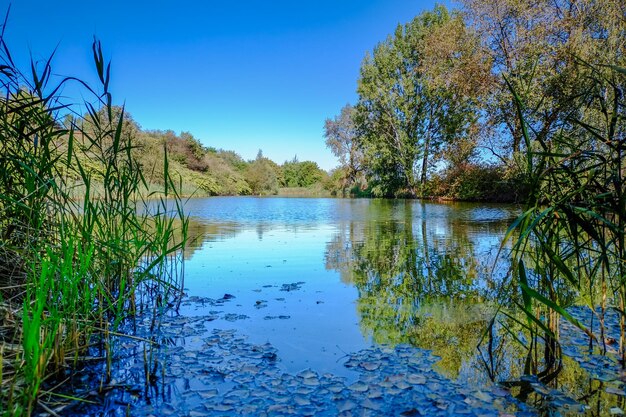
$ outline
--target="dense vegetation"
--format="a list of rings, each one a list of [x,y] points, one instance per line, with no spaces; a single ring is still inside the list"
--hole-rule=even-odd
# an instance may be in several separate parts
[[[160,165],[160,191],[151,190],[139,160],[135,156],[136,146],[123,109],[113,107],[109,88],[109,66],[104,62],[99,42],[93,46],[96,69],[102,85],[100,93],[69,77],[53,85],[50,60],[40,67],[33,63],[31,76],[26,77],[14,64],[4,39],[0,36],[0,167],[0,415],[29,415],[37,409],[47,410],[46,403],[63,399],[53,390],[59,381],[66,381],[98,349],[104,362],[102,382],[108,383],[114,351],[128,319],[141,315],[156,319],[161,311],[182,294],[182,276],[178,275],[186,239],[187,221],[182,212],[177,183],[170,175],[168,159],[163,150]],[[78,82],[93,102],[84,102],[89,114],[83,117],[64,117],[76,113],[76,107],[64,102],[59,89],[70,82]],[[152,342],[146,340],[146,349],[151,350]]]
[[[425,12],[406,24],[400,26],[363,59],[357,88],[358,102],[342,109],[339,115],[326,121],[326,143],[342,163],[333,177],[337,186],[347,194],[370,193],[375,196],[396,197],[423,197],[486,200],[525,200],[530,184],[526,171],[528,143],[524,140],[524,124],[519,120],[516,93],[523,102],[524,119],[542,141],[560,132],[574,138],[577,126],[567,119],[579,111],[582,123],[590,124],[595,116],[584,112],[591,100],[590,88],[592,67],[624,64],[624,3],[612,0],[573,2],[568,0],[536,3],[523,0],[489,1],[464,0],[460,11],[448,11],[443,5]],[[581,150],[589,145],[581,138]]]
[[[300,188],[305,195],[314,195],[321,192],[328,194],[325,189],[327,173],[319,168],[314,161],[298,161],[297,157],[280,165],[264,157],[261,149],[254,160],[246,161],[235,152],[205,146],[189,132],[181,132],[179,135],[172,131],[142,130],[139,125],[128,112],[124,112],[122,134],[132,139],[132,153],[148,183],[154,188],[163,187],[163,160],[166,151],[169,156],[169,174],[182,180],[181,194],[185,196],[244,195],[272,195],[288,191],[292,188]],[[91,155],[86,154],[81,161],[88,171],[103,169]],[[90,115],[82,117],[81,128],[90,125]],[[65,116],[64,125],[71,126],[73,122],[73,117]],[[122,113],[122,109],[114,106],[112,111],[118,116]],[[68,140],[63,136],[59,141],[61,143]]]

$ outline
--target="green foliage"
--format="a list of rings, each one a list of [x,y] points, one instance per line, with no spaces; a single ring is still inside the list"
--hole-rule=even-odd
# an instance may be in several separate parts
[[[323,185],[326,190],[330,192],[333,196],[337,196],[344,197],[344,183],[346,175],[346,168],[342,167],[338,167],[330,171]]]
[[[279,179],[277,174],[280,169],[277,164],[262,156],[262,151],[259,150],[257,158],[248,165],[244,174],[246,180],[249,185],[252,194],[261,195],[270,195],[277,194],[279,187]]]
[[[362,64],[357,90],[359,97],[354,120],[356,124],[358,147],[363,153],[364,167],[374,195],[392,197],[418,195],[418,183],[423,188],[436,156],[444,149],[450,150],[448,156],[459,155],[462,148],[466,157],[471,156],[476,141],[469,135],[477,119],[477,103],[480,99],[482,84],[473,80],[484,65],[485,60],[474,47],[478,39],[467,30],[460,16],[451,13],[443,6],[436,6],[433,11],[424,12],[404,26],[398,26],[393,36],[376,46],[372,55],[368,54]]]
[[[417,139],[417,115],[420,110],[417,106],[417,87],[413,73],[417,64],[411,57],[411,50],[403,51],[413,35],[412,25],[405,28],[398,27],[394,38],[389,38],[375,48],[372,55],[367,55],[362,65],[358,86],[359,101],[355,120],[364,152],[367,168],[371,173],[369,177],[374,186],[374,194],[380,196],[392,196],[400,189],[412,189],[415,185],[414,165],[419,154]]]
[[[317,163],[310,161],[299,162],[295,156],[291,162],[285,162],[282,166],[282,178],[281,185],[284,187],[308,187],[321,182],[327,174],[318,167]]]
[[[325,128],[326,145],[340,161],[340,168],[334,171],[333,175],[342,174],[332,181],[332,188],[326,188],[334,190],[335,194],[339,194],[345,197],[347,189],[359,185],[363,185],[366,181],[363,172],[364,168],[363,163],[364,156],[360,144],[357,130],[355,122],[356,114],[356,109],[348,104],[341,109],[339,115],[333,119],[326,119],[324,130]]]
[[[587,112],[590,97],[601,92],[589,93],[594,80],[579,62],[624,67],[624,5],[613,0],[585,1],[579,4],[566,0],[542,3],[541,7],[525,0],[464,0],[462,12],[451,11],[441,5],[419,15],[407,24],[398,26],[394,33],[368,53],[362,63],[357,88],[359,99],[355,107],[345,106],[337,117],[326,120],[325,133],[327,145],[339,159],[344,177],[334,185],[336,194],[346,195],[348,188],[356,184],[379,197],[425,197],[467,199],[519,200],[531,186],[525,178],[528,151],[538,152],[538,142],[526,143],[526,132],[529,128],[546,143],[562,131],[575,136],[572,116],[580,117],[588,123],[598,117],[596,112]],[[524,102],[521,112],[517,101]]]
[[[524,185],[519,178],[509,178],[505,169],[501,166],[470,164],[461,164],[437,174],[432,175],[425,185],[424,196],[436,199],[444,199],[470,201],[511,202],[521,202],[525,200],[526,194]]]
[[[546,135],[542,125],[531,125],[525,116],[529,110],[515,88],[511,84],[511,91],[515,98],[526,151],[526,174],[530,188],[527,209],[510,228],[509,237],[515,236],[514,271],[525,306],[524,310],[529,324],[525,327],[532,340],[542,339],[551,356],[545,360],[547,369],[552,370],[559,352],[557,326],[561,318],[582,329],[589,337],[589,344],[597,343],[605,353],[604,318],[606,310],[611,307],[620,312],[620,353],[623,364],[626,357],[626,317],[624,308],[626,297],[626,222],[626,187],[623,177],[626,170],[625,156],[626,118],[623,113],[626,106],[622,91],[626,78],[618,69],[579,62],[581,72],[585,72],[591,82],[585,94],[572,96],[570,100],[584,106],[584,111],[566,114],[567,125],[554,133]],[[593,333],[590,326],[573,318],[566,309],[575,299],[586,304],[600,323],[599,334]],[[532,358],[538,345],[535,341],[528,348],[528,361],[537,367]]]
[[[180,177],[185,187],[180,191],[185,195],[221,195],[276,194],[280,187],[303,188],[314,188],[325,181],[327,174],[311,161],[298,161],[286,162],[282,167],[262,155],[254,161],[246,162],[235,152],[205,147],[189,133],[184,132],[177,136],[173,131],[143,131],[134,123],[132,131],[132,154],[139,164],[139,168],[152,188],[164,185],[162,179],[164,174],[162,162],[166,151],[170,160],[168,174]],[[91,173],[98,183],[102,178],[102,164],[90,153],[76,155],[87,172]],[[133,119],[124,112],[125,124],[121,131],[126,132],[127,120]],[[313,194],[321,194],[320,190]]]
[[[225,161],[228,165],[233,167],[237,172],[242,172],[246,169],[247,164],[240,155],[232,151],[220,150],[216,152],[221,159]]]
[[[32,64],[32,78],[25,77],[11,60],[8,47],[0,36],[0,80],[3,97],[0,101],[0,252],[0,306],[7,312],[0,319],[14,321],[15,332],[0,334],[0,402],[3,415],[30,415],[35,411],[43,384],[51,388],[54,375],[63,373],[70,366],[78,366],[94,340],[91,335],[98,333],[110,371],[112,338],[109,327],[114,330],[126,319],[143,309],[156,315],[167,303],[181,295],[182,283],[176,273],[186,236],[187,222],[183,214],[177,184],[170,175],[167,154],[161,159],[161,191],[152,193],[136,156],[138,127],[121,107],[113,106],[108,88],[110,71],[103,59],[100,44],[94,41],[93,50],[97,73],[104,91],[94,96],[95,103],[85,102],[88,114],[80,118],[73,106],[64,104],[59,91],[74,78],[62,79],[58,85],[51,85],[51,58],[42,67]],[[175,218],[179,238],[172,238]]]
[[[181,178],[184,187],[181,191],[183,195],[245,195],[251,192],[249,184],[245,180],[243,172],[248,164],[241,157],[232,151],[228,151],[206,148],[195,138],[191,134],[184,132],[177,136],[173,131],[143,131],[137,125],[131,134],[132,146],[132,155],[138,162],[140,170],[151,187],[155,189],[164,186],[163,162],[166,151],[169,157],[168,174]],[[102,165],[92,152],[78,153],[75,157],[80,161],[86,172],[94,176],[96,188],[100,186]],[[133,119],[124,111],[124,120]],[[121,131],[126,131],[124,126]]]

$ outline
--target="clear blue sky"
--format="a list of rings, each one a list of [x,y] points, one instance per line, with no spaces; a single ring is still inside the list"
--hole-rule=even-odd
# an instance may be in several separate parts
[[[246,159],[253,159],[260,148],[267,157],[281,163],[297,154],[299,160],[315,160],[324,170],[334,167],[338,162],[324,146],[323,129],[324,120],[338,113],[343,104],[356,101],[356,82],[360,64],[366,52],[392,32],[398,23],[405,23],[423,10],[432,8],[435,1],[401,0],[234,1],[190,0],[164,1],[14,0],[5,37],[15,58],[25,68],[31,51],[34,59],[45,59],[58,45],[53,72],[62,75],[75,75],[96,82],[91,57],[91,42],[95,34],[102,42],[106,57],[112,60],[112,90],[116,104],[126,103],[126,108],[143,128],[192,132],[204,145],[236,151]],[[9,2],[0,0],[3,15]]]

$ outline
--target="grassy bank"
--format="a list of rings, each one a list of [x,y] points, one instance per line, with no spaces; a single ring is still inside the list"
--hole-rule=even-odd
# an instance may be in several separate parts
[[[323,188],[320,183],[314,186],[310,187],[289,187],[279,188],[277,196],[286,197],[309,197],[313,198],[318,197],[331,197],[331,192]]]

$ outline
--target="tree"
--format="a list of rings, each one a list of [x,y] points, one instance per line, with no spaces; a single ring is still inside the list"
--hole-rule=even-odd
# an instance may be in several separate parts
[[[413,194],[415,187],[415,164],[419,154],[418,133],[417,125],[422,110],[418,100],[419,86],[414,76],[417,59],[411,56],[412,48],[407,48],[414,36],[417,25],[398,26],[394,37],[388,37],[386,41],[377,45],[372,54],[367,54],[361,67],[357,90],[359,97],[357,108],[356,122],[367,163],[369,180],[373,186],[374,194],[380,196],[392,196],[402,193]]]
[[[110,108],[104,107],[94,113],[88,113],[83,116],[81,128],[85,130],[84,134],[93,134],[98,131],[104,132],[109,136],[113,135],[117,127],[120,116],[122,119],[121,133],[124,138],[135,138],[142,127],[133,119],[132,115],[121,106],[111,106]]]
[[[583,92],[590,88],[591,78],[587,69],[580,63],[624,65],[624,17],[626,13],[626,3],[613,0],[558,0],[554,1],[506,0],[463,0],[467,20],[481,38],[492,59],[491,73],[493,82],[486,104],[485,117],[496,137],[488,146],[504,163],[526,148],[516,100],[510,89],[514,89],[525,106],[522,110],[525,122],[543,139],[562,129],[571,130],[568,118],[582,111],[585,106],[584,100],[571,98],[584,96]]]
[[[275,168],[272,166],[273,162],[263,156],[262,150],[259,150],[256,159],[249,164],[245,172],[245,178],[253,194],[276,194],[278,191],[279,184]]]
[[[356,115],[356,111],[354,107],[347,103],[341,110],[339,115],[332,119],[326,119],[324,129],[324,135],[326,138],[326,145],[339,160],[342,169],[340,172],[344,174],[340,185],[342,193],[345,197],[345,189],[351,186],[358,182],[358,177],[362,170],[363,154],[358,142],[358,135],[354,119]]]
[[[187,147],[189,152],[194,158],[199,160],[206,154],[207,150],[200,142],[200,141],[193,136],[190,132],[184,131],[180,133],[180,138],[184,141]]]
[[[442,6],[436,6],[433,11],[423,13],[404,26],[398,26],[393,36],[377,46],[371,56],[367,55],[362,65],[358,87],[359,101],[355,120],[374,193],[381,196],[416,195],[420,184],[423,191],[429,169],[443,147],[453,148],[457,144],[468,145],[467,138],[477,117],[479,99],[484,83],[479,81],[485,62],[484,56],[476,51],[477,39],[467,30],[461,17]],[[458,149],[468,149],[467,145]]]
[[[293,160],[289,162],[287,161],[283,164],[282,169],[283,174],[282,185],[286,187],[309,187],[317,183],[321,182],[325,174],[315,162],[307,161],[299,162],[296,155]]]
[[[474,157],[478,139],[477,122],[483,98],[492,81],[488,74],[490,61],[487,55],[480,46],[480,39],[468,29],[459,13],[454,12],[439,24],[431,28],[424,37],[422,55],[419,67],[424,86],[425,106],[428,113],[424,121],[424,132],[420,182],[422,188],[426,182],[429,169],[439,159],[449,167],[458,167],[467,163]]]

